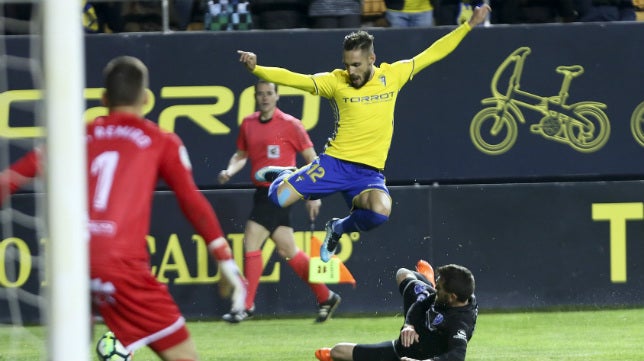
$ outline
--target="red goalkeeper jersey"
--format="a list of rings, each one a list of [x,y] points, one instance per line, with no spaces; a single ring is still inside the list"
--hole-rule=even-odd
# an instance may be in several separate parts
[[[256,181],[253,175],[261,168],[268,166],[295,166],[297,153],[314,146],[300,120],[276,108],[270,121],[264,123],[260,122],[260,113],[256,112],[248,116],[243,120],[237,140],[237,149],[247,152],[251,165],[251,179],[256,186],[268,187],[270,183]]]
[[[223,235],[218,220],[208,201],[198,190],[193,179],[189,158],[185,147],[176,134],[162,131],[155,123],[127,113],[113,113],[108,116],[98,118],[87,127],[88,196],[91,240],[90,245],[90,257],[93,266],[107,262],[114,266],[115,259],[149,260],[145,238],[148,233],[153,196],[158,180],[162,179],[176,194],[181,209],[200,235],[208,242]]]

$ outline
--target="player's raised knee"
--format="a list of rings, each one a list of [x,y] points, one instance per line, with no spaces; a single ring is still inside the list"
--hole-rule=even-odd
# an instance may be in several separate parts
[[[386,215],[367,209],[358,209],[353,212],[355,217],[358,228],[362,231],[368,231],[375,228],[384,223],[390,218]]]

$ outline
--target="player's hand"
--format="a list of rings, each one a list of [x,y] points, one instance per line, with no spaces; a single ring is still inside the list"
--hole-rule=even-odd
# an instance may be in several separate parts
[[[220,184],[224,184],[228,182],[231,178],[231,176],[227,170],[222,170],[218,175],[218,180]]]
[[[412,325],[405,325],[402,329],[400,335],[401,342],[404,347],[408,347],[412,345],[414,343],[419,341],[419,336]]]
[[[241,55],[239,61],[243,63],[249,71],[253,71],[254,70],[256,65],[257,65],[257,57],[255,53],[239,50],[238,49],[237,53]]]
[[[477,6],[474,10],[472,15],[469,21],[469,24],[472,28],[485,21],[491,11],[491,7],[486,4],[484,4],[480,6]]]
[[[306,202],[306,206],[309,216],[310,221],[314,221],[317,217],[319,215],[319,211],[321,206],[321,201],[322,200],[319,199],[315,200],[307,200]]]

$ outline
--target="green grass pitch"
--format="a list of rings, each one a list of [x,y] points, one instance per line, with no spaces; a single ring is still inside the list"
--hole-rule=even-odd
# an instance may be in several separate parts
[[[477,328],[468,348],[467,361],[640,361],[644,360],[644,309],[621,309],[584,311],[501,313],[486,314],[482,309],[478,321]],[[338,342],[372,343],[396,338],[402,321],[400,315],[387,315],[375,317],[359,317],[353,318],[340,315],[324,324],[314,324],[312,319],[290,318],[279,319],[259,318],[236,325],[231,325],[221,321],[192,321],[188,326],[197,345],[201,360],[256,361],[315,361],[314,352],[316,348],[333,345]],[[43,327],[28,327],[26,331],[4,326],[0,328],[0,361],[31,361],[40,359],[39,353],[43,346],[44,331]],[[157,360],[148,348],[135,352],[134,361]],[[96,325],[94,341],[107,329],[102,325]],[[26,337],[15,338],[19,333],[27,333]],[[97,360],[92,350],[91,360]]]

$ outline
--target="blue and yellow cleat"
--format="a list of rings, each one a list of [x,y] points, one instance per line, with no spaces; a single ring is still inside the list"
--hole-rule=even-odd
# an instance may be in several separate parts
[[[333,231],[333,223],[340,218],[333,218],[325,224],[326,235],[324,241],[320,249],[320,259],[324,262],[328,262],[335,253],[341,237],[341,234],[338,234]]]

